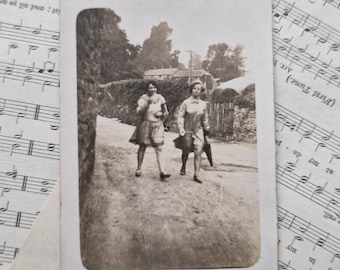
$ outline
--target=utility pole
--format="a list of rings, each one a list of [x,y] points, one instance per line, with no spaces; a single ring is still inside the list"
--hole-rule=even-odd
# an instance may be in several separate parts
[[[190,49],[191,50],[185,51],[190,53],[190,56],[188,68],[189,72],[189,76],[188,80],[189,84],[191,84],[192,78],[192,56],[194,52]]]

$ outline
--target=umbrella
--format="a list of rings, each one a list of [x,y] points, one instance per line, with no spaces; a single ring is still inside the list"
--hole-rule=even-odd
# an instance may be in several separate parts
[[[206,153],[208,159],[211,166],[213,166],[212,154],[211,150],[211,146],[209,142],[207,140],[205,136],[204,141],[203,151]]]
[[[256,83],[255,82],[255,80],[253,78],[249,77],[239,77],[222,83],[218,86],[218,89],[224,90],[225,89],[232,89],[239,93],[247,87],[248,85]]]

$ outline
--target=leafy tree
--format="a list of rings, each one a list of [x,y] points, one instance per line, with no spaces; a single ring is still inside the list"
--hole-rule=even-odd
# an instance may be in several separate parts
[[[157,26],[152,26],[150,37],[145,40],[142,46],[140,53],[136,62],[137,66],[139,66],[139,70],[142,74],[146,70],[150,69],[161,68],[173,68],[178,67],[179,63],[178,58],[180,51],[176,50],[171,54],[172,42],[170,38],[172,31],[167,22],[162,22]]]
[[[78,39],[84,39],[95,48],[100,51],[100,57],[96,59],[97,63],[100,68],[100,74],[99,81],[102,83],[134,77],[133,78],[139,77],[131,68],[131,62],[137,55],[140,47],[132,45],[129,41],[125,32],[118,27],[121,19],[116,13],[109,9],[90,9],[92,10],[87,10],[88,18],[92,18],[87,30],[82,25],[78,24]],[[86,33],[91,30],[93,34],[90,36]],[[87,57],[91,57],[91,52],[89,52]]]
[[[207,54],[202,64],[204,69],[206,70],[216,78],[220,78],[222,82],[223,81],[227,81],[240,76],[244,75],[244,59],[241,54],[242,54],[243,46],[238,44],[234,48],[230,47],[225,43],[219,43],[215,44],[209,46]]]

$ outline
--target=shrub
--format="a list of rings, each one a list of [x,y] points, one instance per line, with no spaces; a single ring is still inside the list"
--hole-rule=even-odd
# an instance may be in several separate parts
[[[145,85],[149,80],[125,80],[123,81],[116,81],[99,88],[98,93],[98,114],[107,117],[120,119],[124,123],[135,125],[138,119],[136,112],[137,102],[141,95],[145,94]],[[160,94],[165,98],[169,112],[169,116],[165,121],[165,125],[170,126],[175,126],[175,113],[176,109],[182,102],[186,98],[190,96],[188,84],[186,80],[175,81],[173,80],[166,80],[164,81],[157,81],[159,87],[158,92]]]

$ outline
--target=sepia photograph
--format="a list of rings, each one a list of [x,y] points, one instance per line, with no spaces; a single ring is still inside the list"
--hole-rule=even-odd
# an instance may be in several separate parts
[[[245,1],[141,1],[132,0],[113,4],[108,8],[88,8],[78,11],[76,19],[76,90],[77,155],[78,185],[79,251],[83,267],[88,270],[109,269],[143,270],[154,269],[185,269],[250,268],[258,264],[263,252],[261,226],[261,200],[260,183],[264,180],[259,168],[259,139],[265,131],[258,126],[263,116],[258,117],[259,101],[265,92],[262,81],[265,73],[271,81],[270,72],[258,67],[259,34],[254,31],[257,24],[263,25],[260,8]],[[271,44],[271,36],[261,37],[263,43]],[[265,151],[273,151],[266,157],[275,155],[272,146]],[[269,197],[276,197],[274,188]],[[272,250],[274,258],[277,249]]]

